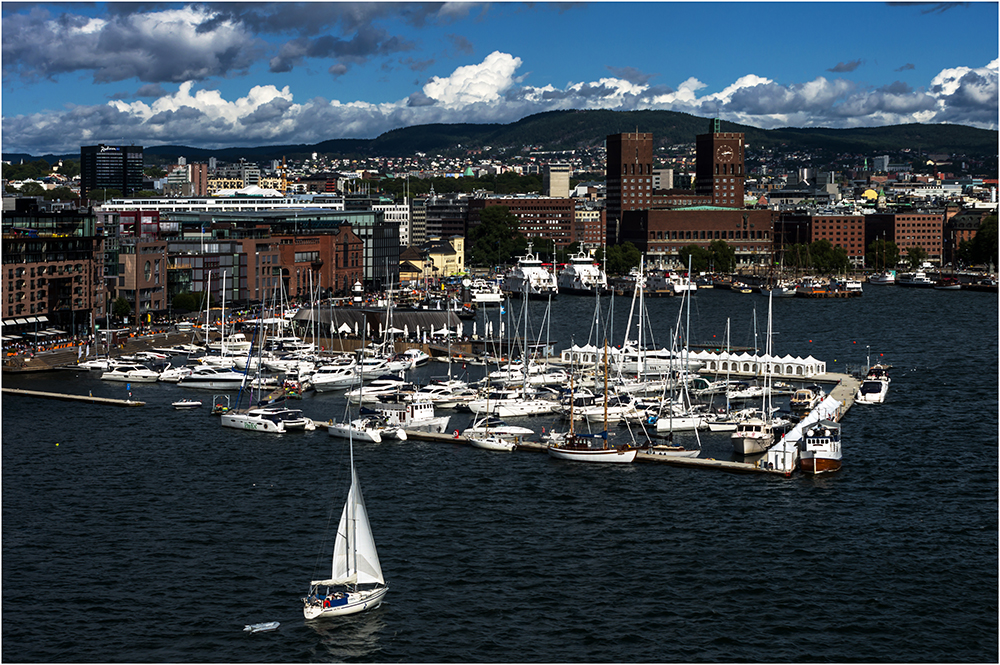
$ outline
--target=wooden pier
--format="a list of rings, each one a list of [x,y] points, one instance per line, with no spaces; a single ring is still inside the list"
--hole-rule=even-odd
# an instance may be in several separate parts
[[[125,400],[101,397],[95,397],[91,395],[81,395],[57,393],[10,388],[2,388],[2,393],[6,395],[17,395],[88,403],[103,405],[125,407],[135,407],[144,406],[146,402],[131,400]]]

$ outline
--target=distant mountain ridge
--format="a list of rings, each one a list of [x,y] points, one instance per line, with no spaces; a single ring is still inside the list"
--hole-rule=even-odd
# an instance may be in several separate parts
[[[570,110],[538,113],[509,124],[429,124],[391,130],[373,139],[333,139],[311,145],[297,144],[240,148],[206,149],[175,145],[144,147],[144,155],[159,156],[169,163],[181,155],[191,161],[206,161],[210,156],[225,161],[235,161],[242,157],[255,161],[286,158],[299,159],[310,156],[314,152],[335,157],[406,157],[420,152],[432,155],[458,156],[490,146],[489,155],[516,154],[528,147],[538,151],[560,151],[601,146],[607,135],[632,131],[652,133],[656,147],[695,142],[696,135],[708,132],[710,119],[672,111],[578,111]],[[821,149],[828,152],[866,154],[896,152],[909,148],[927,153],[963,154],[972,157],[997,157],[998,132],[959,125],[915,124],[853,129],[787,128],[768,130],[722,121],[722,132],[743,132],[751,149],[767,148],[808,151]],[[13,162],[45,160],[52,163],[61,159],[78,159],[80,154],[33,156],[21,153],[5,154],[2,159]]]

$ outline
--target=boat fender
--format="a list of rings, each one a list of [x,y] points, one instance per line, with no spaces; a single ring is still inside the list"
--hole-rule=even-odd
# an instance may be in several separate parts
[[[656,424],[658,417],[654,415],[652,415],[647,418],[647,424],[652,425]]]

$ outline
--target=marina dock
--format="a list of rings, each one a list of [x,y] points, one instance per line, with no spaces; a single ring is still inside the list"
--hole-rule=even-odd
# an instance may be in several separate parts
[[[71,401],[82,402],[103,405],[125,407],[135,407],[144,406],[146,402],[131,400],[125,400],[101,397],[95,397],[91,395],[79,395],[47,392],[10,388],[2,388],[2,394],[7,395],[16,395]]]
[[[640,451],[636,457],[636,462],[662,464],[679,467],[723,471],[733,473],[759,473],[788,478],[788,473],[775,469],[769,469],[758,462],[752,463],[706,458],[688,458]],[[835,383],[829,394],[842,403],[834,419],[839,421],[853,405],[855,396],[860,385],[860,380],[846,374],[829,373],[809,378],[818,383]],[[413,430],[406,430],[407,440],[412,440],[463,445],[468,445],[469,441],[466,437],[449,434],[431,433]],[[516,451],[545,453],[548,446],[544,443],[529,441],[518,441]]]

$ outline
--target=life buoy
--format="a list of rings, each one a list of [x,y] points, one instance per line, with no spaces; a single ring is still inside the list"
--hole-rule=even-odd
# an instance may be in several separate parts
[[[457,428],[454,432],[454,437],[452,437],[456,439],[459,438],[459,431]]]

